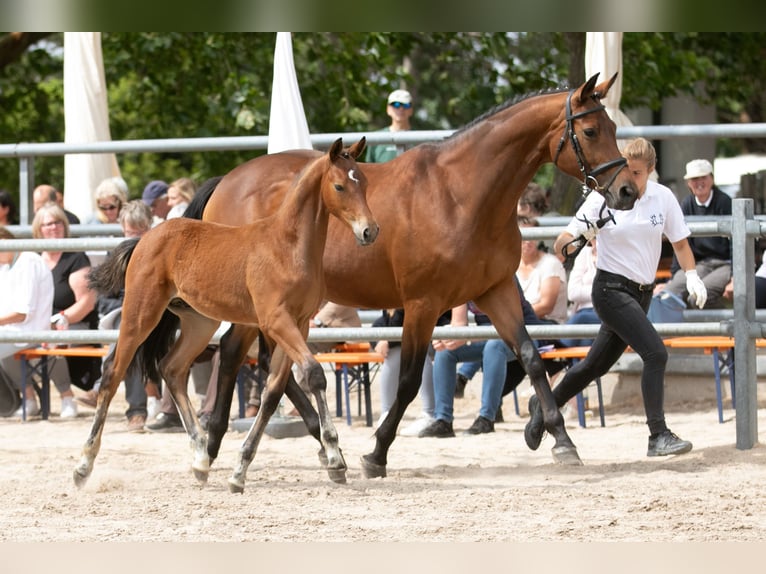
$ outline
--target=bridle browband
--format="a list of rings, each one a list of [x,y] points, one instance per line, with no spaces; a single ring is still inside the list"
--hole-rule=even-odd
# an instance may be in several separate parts
[[[623,157],[605,162],[593,169],[589,169],[588,163],[584,156],[583,151],[573,127],[574,120],[589,114],[604,110],[605,106],[601,103],[595,107],[573,114],[571,110],[571,99],[575,91],[570,89],[566,101],[566,128],[560,139],[553,161],[555,166],[568,138],[571,143],[583,178],[582,187],[583,197],[587,196],[591,191],[595,190],[601,193],[609,188],[621,170],[627,165],[627,160]],[[596,178],[600,174],[619,166],[606,185],[601,186]]]

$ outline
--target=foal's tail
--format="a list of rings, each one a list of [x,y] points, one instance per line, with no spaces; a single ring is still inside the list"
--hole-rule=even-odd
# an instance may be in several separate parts
[[[217,176],[207,180],[198,188],[183,215],[185,217],[193,219],[201,220],[205,208],[212,194],[223,177],[224,176]]]
[[[177,331],[180,321],[176,315],[166,309],[159,323],[137,350],[136,354],[127,371],[131,374],[137,369],[145,377],[157,383],[161,381],[159,366],[160,359],[166,355],[175,340]],[[88,276],[89,287],[105,295],[117,297],[121,296],[124,290],[126,269],[138,242],[139,238],[132,238],[124,241],[115,248],[101,265],[92,268]]]

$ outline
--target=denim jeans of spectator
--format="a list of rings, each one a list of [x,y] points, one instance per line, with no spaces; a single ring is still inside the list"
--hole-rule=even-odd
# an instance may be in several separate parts
[[[433,377],[435,403],[434,418],[448,422],[452,422],[454,418],[454,396],[456,384],[457,367],[458,363],[480,361],[482,360],[482,354],[486,341],[473,341],[454,350],[437,351],[434,358]]]

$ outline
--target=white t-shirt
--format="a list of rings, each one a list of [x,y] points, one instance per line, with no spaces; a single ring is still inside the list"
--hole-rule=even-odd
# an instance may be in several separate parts
[[[561,283],[555,305],[551,313],[542,318],[550,319],[563,324],[567,318],[567,301],[566,272],[557,257],[549,253],[544,253],[527,278],[523,278],[517,273],[518,278],[525,297],[531,305],[535,305],[540,299],[542,282],[549,277],[557,277]]]
[[[597,267],[602,270],[618,274],[641,284],[648,284],[654,282],[661,253],[663,233],[672,244],[688,236],[690,232],[685,222],[679,203],[670,189],[656,182],[649,180],[645,191],[630,210],[610,210],[604,207],[603,216],[613,213],[615,222],[609,221],[598,233]],[[592,222],[596,222],[605,199],[599,193],[591,192],[565,230],[576,238],[586,229],[586,224],[581,220],[585,217]]]
[[[54,290],[53,278],[51,272],[38,254],[31,252],[20,252],[14,262],[10,265],[0,265],[0,315],[5,315],[11,313],[22,313],[27,316],[23,322],[4,325],[0,326],[0,329],[11,331],[25,331],[50,330]]]

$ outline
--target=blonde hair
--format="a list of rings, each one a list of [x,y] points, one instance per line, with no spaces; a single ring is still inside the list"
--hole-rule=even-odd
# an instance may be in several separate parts
[[[196,193],[197,187],[193,180],[187,177],[182,177],[170,183],[168,189],[173,188],[177,190],[187,203],[191,202],[195,193]]]
[[[61,221],[63,223],[65,231],[65,237],[69,237],[70,231],[69,222],[63,209],[57,204],[53,202],[48,202],[41,207],[35,214],[32,224],[32,228],[33,238],[39,239],[43,237],[41,230],[43,218],[47,215],[49,215],[57,221]]]
[[[127,195],[123,188],[125,186],[124,179],[111,177],[101,181],[97,187],[94,196],[97,203],[101,200],[106,199],[114,199],[119,203],[118,210],[127,203]],[[108,221],[107,215],[97,208],[97,217],[103,224]]]
[[[629,160],[641,160],[645,162],[650,171],[656,166],[656,152],[654,147],[649,141],[642,137],[639,137],[629,142],[623,150],[623,156]]]

